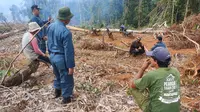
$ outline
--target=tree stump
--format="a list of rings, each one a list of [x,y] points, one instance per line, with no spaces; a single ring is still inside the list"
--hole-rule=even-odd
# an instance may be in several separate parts
[[[13,75],[9,77],[6,78],[2,85],[6,86],[7,87],[20,85],[21,83],[29,79],[31,75],[31,74],[36,72],[39,66],[39,61],[33,61],[31,62],[26,66],[24,68],[17,72]]]
[[[111,33],[108,27],[107,29],[107,33],[110,39],[114,40],[114,38],[112,32]]]
[[[100,30],[98,29],[92,28],[92,35],[97,36],[99,36]]]

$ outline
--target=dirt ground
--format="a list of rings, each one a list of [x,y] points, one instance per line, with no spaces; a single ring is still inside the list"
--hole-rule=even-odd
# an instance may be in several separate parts
[[[74,76],[75,82],[74,94],[75,94],[74,102],[67,105],[60,105],[62,98],[57,99],[53,99],[53,89],[52,85],[54,77],[52,69],[41,63],[37,72],[33,74],[30,80],[26,81],[19,86],[12,87],[9,89],[4,87],[0,87],[0,108],[1,112],[14,112],[12,111],[21,112],[19,111],[28,112],[97,112],[140,112],[139,107],[135,104],[134,99],[126,94],[127,86],[127,82],[137,73],[145,59],[148,58],[144,55],[138,56],[136,57],[130,56],[128,52],[107,48],[103,48],[101,45],[93,47],[92,45],[101,44],[102,36],[93,36],[89,33],[77,31],[72,31],[75,49],[76,67]],[[200,85],[195,83],[188,85],[182,85],[181,88],[182,95],[181,102],[181,112],[189,112],[195,109],[199,109],[200,93]],[[2,66],[11,61],[17,54],[21,48],[21,40],[24,32],[17,34],[6,39],[0,40],[0,57]],[[124,49],[130,49],[124,43],[130,45],[135,38],[133,37],[142,37],[142,42],[149,50],[156,42],[152,34],[136,34],[132,37],[125,37],[118,33],[113,33],[114,41],[108,38],[105,33],[103,33],[105,42]],[[170,42],[168,38],[164,38],[164,39],[173,58],[171,66],[178,67],[178,68],[195,53],[195,49],[188,49],[176,50],[171,48],[168,43]],[[28,62],[22,54],[14,64],[13,68],[17,70],[23,67]],[[1,71],[7,68],[1,67]],[[84,44],[89,42],[89,44]]]

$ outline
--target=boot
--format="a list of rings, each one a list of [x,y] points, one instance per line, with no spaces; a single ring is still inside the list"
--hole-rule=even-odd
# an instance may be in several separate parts
[[[62,104],[67,104],[72,102],[71,99],[71,97],[64,98],[63,96]]]
[[[55,89],[55,98],[57,98],[61,96],[61,90],[57,89]]]

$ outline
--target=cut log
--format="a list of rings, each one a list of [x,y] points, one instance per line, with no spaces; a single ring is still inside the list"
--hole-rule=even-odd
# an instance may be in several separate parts
[[[39,61],[32,61],[32,62],[19,71],[13,75],[9,77],[6,78],[2,85],[6,86],[7,87],[20,85],[21,83],[29,79],[32,73],[35,73],[37,70],[39,65]]]

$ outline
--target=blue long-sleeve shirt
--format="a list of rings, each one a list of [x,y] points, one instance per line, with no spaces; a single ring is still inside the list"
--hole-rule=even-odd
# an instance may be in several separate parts
[[[156,48],[158,47],[162,47],[166,48],[166,45],[162,42],[158,42],[151,48],[151,52],[152,51]]]
[[[31,22],[35,22],[41,27],[49,21],[44,21],[38,16],[33,15],[33,16],[30,21]],[[46,28],[44,27],[38,34],[38,39],[41,40],[42,40],[43,37],[46,36]]]
[[[63,54],[65,56],[65,60],[64,60],[66,64],[67,69],[68,68],[72,68],[75,67],[74,52],[74,48],[72,38],[72,33],[66,28],[65,24],[58,20],[54,23],[50,24],[48,28],[47,27],[48,44],[48,49],[50,54],[52,53],[56,53]]]

